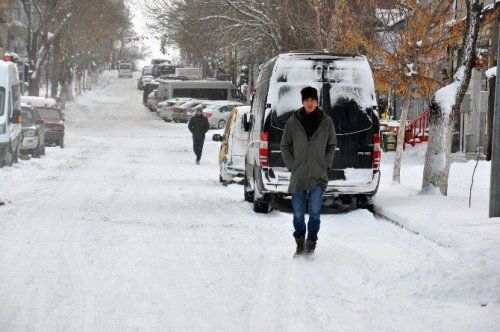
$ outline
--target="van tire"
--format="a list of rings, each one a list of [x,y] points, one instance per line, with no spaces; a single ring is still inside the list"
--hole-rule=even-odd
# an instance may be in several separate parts
[[[244,200],[251,203],[254,202],[254,191],[250,189],[250,188],[248,185],[248,181],[246,176],[245,175],[243,188],[244,190]]]
[[[16,147],[15,151],[13,151],[12,156],[12,163],[17,163],[19,162],[20,150],[20,145],[19,143]]]
[[[262,213],[266,214],[270,212],[269,208],[270,206],[270,204],[266,202],[259,199],[255,199],[253,203],[254,205],[254,212],[258,213]]]
[[[37,147],[33,149],[32,157],[35,158],[40,158],[41,154],[41,148],[39,147]]]
[[[9,146],[6,153],[5,158],[5,159],[2,166],[12,166],[13,160],[13,155],[12,148],[9,142]]]
[[[58,146],[59,145],[61,149],[64,149],[64,139],[60,139],[58,142]]]

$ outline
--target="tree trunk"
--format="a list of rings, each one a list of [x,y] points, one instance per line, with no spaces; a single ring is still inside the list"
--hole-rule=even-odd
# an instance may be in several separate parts
[[[404,98],[403,105],[402,113],[399,121],[400,125],[398,131],[396,152],[393,167],[393,182],[400,183],[400,174],[402,157],[405,139],[405,135],[406,123],[408,116],[411,99],[411,90],[409,89]]]
[[[455,122],[452,115],[442,111],[440,107],[436,103],[432,103],[431,108],[429,124],[429,137],[425,160],[423,181],[421,194],[438,194],[447,195],[448,180],[451,161],[451,144],[455,126]]]
[[[453,81],[451,85],[457,85],[453,106],[449,109],[443,109],[436,102],[435,97],[437,93],[448,86],[439,90],[434,96],[430,114],[429,140],[426,155],[421,194],[438,194],[437,189],[443,195],[447,195],[449,171],[451,164],[451,143],[455,126],[455,122],[458,118],[460,114],[459,109],[469,84],[474,63],[476,44],[479,28],[479,19],[482,9],[482,4],[477,0],[468,0],[467,5],[467,9],[466,28],[463,40],[462,51],[462,64],[458,69]]]

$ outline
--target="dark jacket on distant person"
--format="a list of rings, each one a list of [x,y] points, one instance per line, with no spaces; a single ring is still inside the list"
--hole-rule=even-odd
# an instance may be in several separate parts
[[[196,115],[192,116],[189,122],[188,127],[193,136],[193,139],[200,139],[205,137],[205,135],[209,128],[209,124],[208,120],[205,116],[201,115]]]

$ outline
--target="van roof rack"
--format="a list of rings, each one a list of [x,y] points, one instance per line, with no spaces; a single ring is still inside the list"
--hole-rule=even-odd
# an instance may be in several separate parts
[[[301,49],[297,50],[292,50],[286,53],[293,54],[308,54],[321,55],[321,54],[337,56],[344,56],[352,57],[361,56],[361,54],[357,53],[358,54],[350,53],[334,53],[327,50],[312,50],[304,49]]]

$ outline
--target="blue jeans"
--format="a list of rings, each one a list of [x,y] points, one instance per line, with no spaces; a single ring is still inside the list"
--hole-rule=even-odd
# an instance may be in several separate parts
[[[317,185],[310,191],[303,191],[292,193],[293,223],[295,231],[293,235],[296,239],[306,235],[305,213],[306,205],[306,198],[308,198],[308,209],[309,219],[307,227],[308,234],[307,239],[315,242],[318,238],[317,236],[320,226],[320,212],[322,204],[324,190],[322,186]]]

